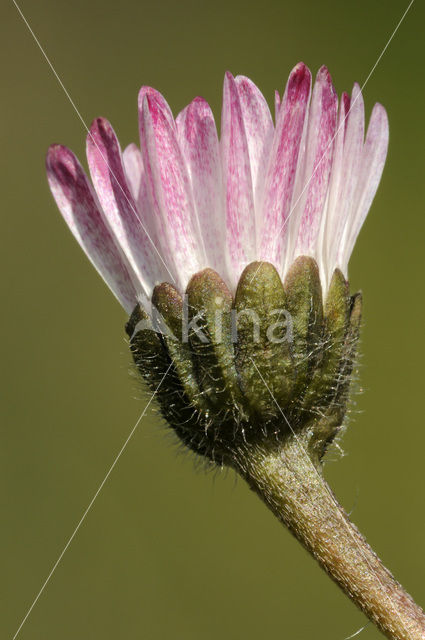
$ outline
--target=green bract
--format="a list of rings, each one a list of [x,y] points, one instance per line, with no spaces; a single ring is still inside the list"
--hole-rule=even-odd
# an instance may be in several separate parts
[[[283,284],[275,268],[267,262],[253,262],[242,273],[234,298],[218,274],[209,268],[193,276],[183,298],[171,284],[163,283],[155,288],[152,298],[152,312],[150,316],[137,305],[126,327],[135,364],[150,388],[155,391],[164,417],[184,443],[198,453],[220,464],[230,462],[238,448],[248,443],[283,442],[292,432],[301,433],[311,456],[319,461],[341,426],[346,410],[351,374],[356,353],[361,315],[361,295],[349,296],[348,283],[339,270],[335,270],[326,298],[322,301],[322,291],[317,264],[311,257],[299,257],[292,265]]]

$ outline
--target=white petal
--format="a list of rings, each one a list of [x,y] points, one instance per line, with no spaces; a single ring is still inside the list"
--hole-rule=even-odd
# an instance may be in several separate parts
[[[317,253],[317,242],[328,186],[332,159],[333,141],[335,133],[338,101],[329,72],[326,67],[322,67],[318,72],[312,96],[308,119],[308,127],[306,141],[306,149],[303,159],[303,165],[300,172],[302,177],[300,194],[295,191],[296,203],[292,204],[294,208],[292,229],[295,231],[298,219],[297,240],[294,258],[299,255],[309,255],[317,259],[321,257]]]
[[[376,104],[373,109],[369,124],[365,143],[361,155],[357,187],[354,199],[352,214],[347,221],[340,250],[340,259],[343,270],[347,271],[348,263],[357,238],[371,205],[379,184],[385,163],[388,146],[389,133],[387,113],[381,104]]]
[[[236,76],[235,81],[238,91],[248,149],[254,197],[254,203],[256,214],[256,229],[260,228],[261,220],[259,220],[261,202],[263,194],[268,159],[270,152],[274,131],[273,123],[269,108],[265,99],[261,92],[251,80],[243,76]]]
[[[286,245],[288,233],[288,223],[299,157],[302,144],[304,128],[311,87],[311,75],[309,69],[301,62],[291,72],[279,112],[267,173],[262,210],[263,226],[261,232],[261,241],[259,255],[260,260],[271,261],[281,272],[284,258],[284,249]]]
[[[225,76],[223,94],[221,150],[225,196],[227,236],[227,243],[232,271],[232,280],[230,284],[234,286],[246,265],[255,260],[256,238],[254,197],[248,145],[238,90],[233,76],[227,72]]]
[[[195,206],[202,233],[206,256],[204,267],[210,267],[214,269],[226,280],[228,279],[228,266],[226,262],[226,233],[224,203],[224,192],[222,180],[219,144],[215,122],[212,112],[207,102],[198,96],[177,116],[176,121],[179,143],[188,168]]]
[[[144,88],[141,92],[139,106],[141,149],[146,175],[146,181],[151,209],[151,215],[155,217],[159,226],[159,232],[167,249],[166,257],[173,265],[179,289],[184,290],[191,276],[205,265],[205,254],[199,222],[196,215],[188,173],[177,138],[177,130],[168,105],[162,96],[156,90]]]
[[[92,263],[127,312],[131,313],[137,303],[137,288],[133,284],[133,280],[137,282],[137,278],[126,260],[117,247],[111,233],[105,224],[98,202],[91,186],[78,160],[70,150],[60,145],[52,145],[48,152],[46,163],[48,180],[52,193],[61,212],[70,229]]]
[[[106,120],[100,118],[94,121],[87,139],[87,155],[91,176],[108,225],[132,268],[137,275],[140,285],[139,293],[144,293],[149,296],[156,283],[161,282],[167,279],[167,268],[157,246],[150,236],[140,215],[127,183],[123,165],[119,143],[111,126]]]
[[[353,209],[356,190],[358,182],[364,137],[364,107],[363,98],[359,86],[355,83],[349,104],[346,96],[341,102],[340,114],[335,152],[331,173],[331,182],[325,221],[326,230],[323,239],[327,270],[327,281],[329,281],[335,268],[339,267],[347,274],[341,259],[342,238],[347,222],[354,213]]]

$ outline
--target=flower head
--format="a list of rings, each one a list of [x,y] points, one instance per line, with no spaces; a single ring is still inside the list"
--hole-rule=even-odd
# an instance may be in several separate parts
[[[325,293],[337,266],[346,276],[348,262],[358,234],[373,200],[384,165],[388,141],[388,124],[385,109],[376,103],[364,138],[364,105],[359,85],[354,85],[351,97],[344,93],[339,103],[327,68],[320,68],[313,89],[310,70],[301,62],[291,72],[283,96],[276,92],[275,125],[265,98],[249,78],[225,74],[220,141],[211,109],[203,98],[196,98],[175,118],[161,93],[143,86],[139,94],[140,148],[131,143],[123,152],[110,123],[100,117],[93,122],[87,140],[87,155],[92,185],[72,151],[60,145],[51,145],[46,161],[50,188],[65,219],[80,245],[129,314],[137,303],[150,299],[155,285],[168,280],[183,293],[192,275],[209,266],[220,274],[233,292],[245,267],[255,260],[271,262],[283,280],[297,256],[306,255],[316,259]]]
[[[356,350],[361,314],[361,295],[350,296],[346,279],[348,260],[379,183],[387,152],[388,124],[384,107],[375,104],[364,140],[364,109],[360,87],[355,84],[351,97],[343,94],[340,105],[327,68],[320,68],[313,90],[310,71],[301,62],[290,74],[283,96],[276,94],[275,125],[264,97],[248,77],[225,75],[220,141],[210,106],[201,98],[195,98],[175,119],[163,96],[153,89],[142,87],[139,96],[140,148],[130,144],[122,153],[112,126],[104,119],[95,120],[87,138],[87,156],[93,187],[71,150],[55,144],[48,151],[47,166],[49,183],[60,210],[81,246],[131,317],[127,325],[133,357],[142,376],[157,396],[163,415],[186,445],[210,459],[227,463],[247,443],[282,442],[295,429],[302,436],[311,456],[319,459],[343,422]]]

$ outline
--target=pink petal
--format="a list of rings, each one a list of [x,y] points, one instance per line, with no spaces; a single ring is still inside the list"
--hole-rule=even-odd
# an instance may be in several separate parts
[[[354,84],[351,100],[344,94],[341,101],[339,120],[335,143],[335,151],[332,165],[329,194],[323,234],[323,269],[325,278],[328,283],[336,266],[340,267],[347,276],[342,254],[344,245],[343,237],[347,222],[354,214],[353,208],[358,181],[364,137],[364,105],[359,84]]]
[[[122,158],[128,186],[130,188],[133,199],[137,206],[138,213],[150,237],[161,252],[161,256],[167,253],[166,249],[162,248],[155,219],[151,214],[149,198],[147,191],[146,177],[141,153],[139,148],[133,142],[124,149]]]
[[[127,182],[134,200],[136,203],[139,197],[139,193],[143,182],[144,171],[141,153],[138,147],[133,142],[124,149],[122,158]]]
[[[341,239],[344,226],[344,222],[340,214],[340,205],[341,201],[340,192],[343,187],[342,181],[344,152],[344,142],[348,119],[348,114],[350,107],[350,97],[344,92],[341,98],[339,110],[338,124],[336,129],[333,152],[333,156],[329,186],[328,196],[323,223],[323,237],[321,245],[323,275],[325,279],[325,288],[329,284],[329,280],[332,276],[336,263],[336,255]]]
[[[125,259],[117,247],[111,234],[104,221],[94,193],[80,164],[72,152],[64,146],[58,145],[52,145],[48,151],[46,162],[48,180],[51,191],[62,214],[70,229],[90,260],[127,312],[131,313],[137,302],[137,296],[136,289],[132,282],[135,277]]]
[[[146,175],[146,180],[152,216],[156,217],[161,235],[167,246],[167,257],[172,261],[180,288],[184,289],[191,276],[205,264],[205,255],[199,223],[196,216],[188,173],[178,141],[176,127],[168,105],[159,92],[149,88],[142,88],[139,97],[139,117],[141,149]]]
[[[300,220],[296,251],[296,255],[310,255],[315,257],[317,240],[328,186],[332,160],[333,140],[335,133],[338,103],[338,99],[332,83],[332,79],[326,67],[322,67],[318,72],[312,95],[312,99],[309,113],[305,155],[303,160],[301,188],[301,192],[296,195],[297,202],[292,204],[294,211],[293,216]]]
[[[260,259],[270,261],[280,267],[283,260],[283,251],[288,231],[287,225],[299,156],[311,86],[311,75],[309,70],[303,63],[299,63],[290,74],[278,117],[266,180],[265,192],[263,206],[263,224],[260,251]]]
[[[346,124],[341,172],[341,178],[338,199],[335,203],[335,207],[339,210],[337,214],[339,219],[337,235],[333,237],[333,243],[336,251],[333,263],[342,268],[344,267],[342,260],[342,234],[350,217],[354,214],[353,208],[356,190],[358,182],[364,138],[364,106],[363,97],[359,85],[356,83],[353,88]]]
[[[227,243],[232,270],[232,284],[235,285],[244,267],[255,259],[256,236],[254,198],[248,144],[244,124],[242,109],[236,83],[232,75],[227,71],[224,81],[222,117],[221,151],[225,196],[227,237]]]
[[[280,110],[281,102],[281,100],[279,92],[276,89],[275,91],[275,99],[274,103],[275,107],[275,122],[277,122],[279,110]]]
[[[272,119],[269,108],[265,99],[261,92],[251,80],[243,76],[236,76],[235,81],[238,91],[248,148],[251,172],[252,183],[254,192],[254,200],[256,212],[259,210],[259,206],[264,188],[264,184],[268,158],[274,132],[274,128]]]
[[[371,116],[360,162],[359,174],[352,216],[348,219],[344,235],[344,244],[341,250],[341,259],[342,267],[346,270],[356,240],[374,198],[381,178],[387,154],[389,135],[389,130],[387,114],[383,106],[375,103]]]
[[[347,131],[348,120],[348,116],[351,106],[351,97],[345,92],[343,92],[341,100],[342,100],[342,104],[341,107],[343,110],[345,114],[343,120],[343,124],[342,128],[343,132],[343,140],[345,140],[346,131]]]
[[[138,278],[142,290],[149,296],[153,286],[158,282],[170,277],[167,271],[167,267],[162,258],[141,217],[126,180],[119,143],[109,122],[104,119],[100,118],[94,121],[87,139],[87,156],[92,180],[109,227]]]
[[[226,242],[226,235],[224,205],[224,194],[222,180],[218,137],[213,114],[207,102],[203,98],[197,97],[177,116],[176,121],[179,143],[189,172],[195,207],[201,226],[206,255],[206,266],[212,267],[226,280],[228,275],[227,271],[225,246]]]

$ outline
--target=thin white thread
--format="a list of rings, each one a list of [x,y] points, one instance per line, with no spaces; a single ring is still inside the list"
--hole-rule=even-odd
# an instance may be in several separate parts
[[[355,637],[357,636],[368,626],[369,622],[362,627],[356,631],[356,632],[349,636],[344,639],[345,640],[350,640]]]
[[[339,504],[326,484],[325,485],[326,491],[337,508],[337,513],[346,527],[355,544],[360,552],[369,568],[377,579],[385,596],[390,604],[392,609],[404,627],[403,622],[401,617],[394,605],[391,598],[387,594],[381,581],[377,573],[375,572],[368,559],[361,548],[348,524],[341,513]],[[286,416],[273,394],[270,388],[257,366],[253,358],[249,357],[274,402],[284,419],[295,439],[300,450],[308,464],[316,474],[319,479],[321,478],[316,468],[307,453],[294,430],[288,420]]]
[[[16,639],[18,635],[48,583],[71,543],[94,503],[111,473],[137,428],[162,384],[172,365],[171,362],[166,371],[162,377],[157,387],[151,396],[143,411],[136,422],[127,438],[102,481],[80,520],[52,568],[37,595],[32,603],[14,635],[12,640]]]
[[[297,205],[326,155],[330,147],[333,143],[338,133],[345,124],[345,122],[356,102],[362,94],[364,88],[372,75],[405,18],[415,0],[411,0],[390,37],[368,75],[365,81],[361,87],[358,96],[350,103],[350,107],[342,122],[338,127],[334,135],[328,144],[323,154],[314,169],[310,177],[304,186],[299,196],[290,211],[287,217],[280,228],[275,237],[275,241],[285,228]],[[256,277],[260,268],[259,266],[249,282],[252,282]]]
[[[96,147],[112,176],[120,189],[132,211],[162,263],[174,282],[177,282],[161,255],[150,235],[141,220],[137,212],[111,168],[93,137],[85,121],[81,115],[70,95],[59,76],[28,22],[17,3],[16,0],[12,0],[12,1],[44,57],[50,68],[65,94],[92,141]]]

